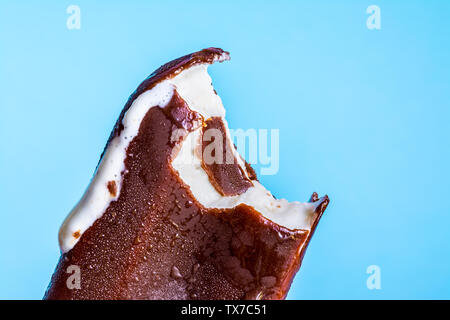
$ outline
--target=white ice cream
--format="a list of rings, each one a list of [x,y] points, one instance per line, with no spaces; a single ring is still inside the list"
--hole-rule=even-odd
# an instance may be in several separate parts
[[[165,107],[173,95],[173,90],[176,89],[178,93],[187,103],[191,109],[201,114],[205,120],[213,116],[222,117],[225,122],[225,110],[219,96],[215,94],[207,68],[207,64],[193,66],[183,71],[173,78],[162,81],[152,89],[143,93],[135,99],[122,121],[124,128],[120,135],[110,142],[89,186],[81,199],[63,223],[59,233],[59,241],[62,253],[72,249],[82,235],[106,210],[111,202],[117,199],[120,193],[124,168],[124,162],[128,145],[138,133],[141,122],[151,107]],[[277,200],[260,183],[253,181],[253,186],[241,195],[228,197],[221,195],[210,182],[207,173],[202,169],[200,156],[195,151],[197,144],[191,142],[199,142],[201,128],[190,133],[183,143],[178,154],[172,162],[173,167],[198,201],[207,208],[231,208],[241,203],[252,206],[264,216],[276,223],[290,229],[310,229],[315,218],[314,210],[317,205],[312,203],[289,202],[283,199]],[[116,181],[117,193],[113,198],[107,187],[108,181]],[[240,157],[236,154],[243,171],[246,172],[245,166]]]

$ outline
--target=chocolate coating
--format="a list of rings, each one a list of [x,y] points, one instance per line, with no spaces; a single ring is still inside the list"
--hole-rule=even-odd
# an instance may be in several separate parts
[[[207,173],[212,184],[219,193],[225,196],[231,196],[243,194],[249,188],[253,186],[252,182],[246,177],[242,169],[239,165],[235,156],[231,148],[235,148],[230,143],[227,137],[225,125],[220,117],[212,117],[206,121],[206,126],[203,127],[202,152],[202,166]],[[209,139],[205,139],[205,133],[212,133]],[[211,150],[211,152],[206,152],[206,150]]]

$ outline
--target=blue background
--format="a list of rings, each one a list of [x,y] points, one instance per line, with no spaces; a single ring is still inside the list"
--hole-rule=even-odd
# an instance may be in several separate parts
[[[275,1],[268,3],[166,1],[162,2],[126,1],[15,1],[1,0],[0,8],[0,299],[41,299],[59,256],[57,234],[60,224],[86,188],[114,122],[129,95],[146,76],[163,63],[187,53],[213,45],[231,51],[232,61],[210,67],[215,87],[223,99],[231,128],[280,128],[280,169],[277,175],[259,177],[270,191],[289,200],[307,200],[313,191],[329,195],[332,201],[314,237],[289,294],[290,299],[336,298],[341,299],[450,298],[450,206],[447,200],[450,192],[449,152],[450,88],[450,1]],[[81,7],[81,30],[68,30],[66,9],[71,3]],[[368,30],[366,9],[371,3],[381,7],[381,30]],[[381,267],[381,290],[368,290],[366,269],[370,264]]]

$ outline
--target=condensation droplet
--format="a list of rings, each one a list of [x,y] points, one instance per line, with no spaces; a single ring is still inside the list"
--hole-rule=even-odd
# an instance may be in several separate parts
[[[193,265],[192,272],[194,274],[197,272],[200,267],[200,265],[201,264],[197,263]]]
[[[182,276],[179,270],[176,266],[173,266],[171,270],[171,274],[170,274],[172,278],[177,279],[183,278],[182,277]]]

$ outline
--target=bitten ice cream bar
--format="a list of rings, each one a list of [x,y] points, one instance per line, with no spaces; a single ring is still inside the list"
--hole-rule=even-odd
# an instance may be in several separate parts
[[[229,60],[228,52],[215,48],[208,48],[167,63],[150,75],[131,96],[123,109],[107,143],[92,180],[82,198],[63,223],[59,233],[59,241],[62,253],[44,299],[284,299],[303,258],[306,248],[329,201],[327,196],[320,198],[314,192],[309,201],[305,203],[276,199],[258,181],[254,170],[238,154],[231,139],[221,100],[213,88],[207,70],[209,64]],[[73,270],[78,271],[78,283],[74,288],[70,278]]]

